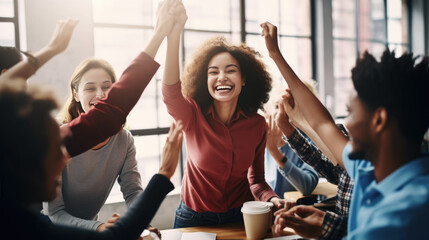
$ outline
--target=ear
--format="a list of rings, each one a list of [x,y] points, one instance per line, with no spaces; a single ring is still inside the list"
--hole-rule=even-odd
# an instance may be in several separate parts
[[[388,114],[386,109],[381,107],[380,107],[376,109],[373,114],[372,124],[376,133],[380,133],[381,132],[386,128],[388,119]]]
[[[80,102],[79,97],[76,91],[74,89],[73,92],[73,96],[76,102]]]
[[[242,81],[242,86],[245,86],[246,82],[246,80],[243,76]]]

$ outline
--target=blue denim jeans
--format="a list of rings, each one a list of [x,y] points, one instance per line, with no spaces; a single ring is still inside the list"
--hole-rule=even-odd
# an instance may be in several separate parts
[[[173,228],[180,228],[198,226],[202,226],[217,225],[238,222],[243,222],[243,218],[241,210],[241,207],[231,209],[225,213],[205,212],[200,213],[193,210],[188,207],[181,201],[176,211],[175,219]]]

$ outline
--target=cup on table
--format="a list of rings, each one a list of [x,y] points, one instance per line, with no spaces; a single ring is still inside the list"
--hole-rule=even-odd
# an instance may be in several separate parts
[[[257,201],[249,201],[244,203],[241,210],[243,214],[246,236],[249,239],[260,239],[266,237],[267,229],[271,229],[272,213],[271,211],[272,203]]]

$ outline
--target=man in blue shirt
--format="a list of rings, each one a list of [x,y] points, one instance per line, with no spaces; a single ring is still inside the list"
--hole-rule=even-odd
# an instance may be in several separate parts
[[[339,164],[346,168],[347,172],[355,182],[349,215],[347,239],[389,239],[420,238],[429,236],[429,229],[426,224],[429,210],[429,157],[427,153],[422,153],[420,146],[429,125],[429,69],[427,56],[418,65],[412,54],[403,54],[400,58],[395,58],[395,52],[385,51],[379,61],[366,52],[352,70],[352,78],[355,90],[350,99],[348,106],[349,115],[346,124],[351,137],[350,142],[336,127],[328,111],[305,87],[286,62],[278,49],[276,31],[271,24],[267,23],[263,27],[263,33],[269,53],[280,70],[290,89],[290,93],[285,94],[282,106],[288,115],[291,122],[310,136],[318,136]],[[273,229],[275,234],[281,234],[285,226],[291,227],[299,234],[305,237],[317,237],[323,222],[324,212],[308,206],[299,206],[288,210],[280,210],[275,213],[276,217]],[[304,120],[298,118],[301,112]]]

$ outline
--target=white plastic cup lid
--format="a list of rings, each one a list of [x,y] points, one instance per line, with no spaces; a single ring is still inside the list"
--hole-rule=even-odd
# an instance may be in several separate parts
[[[263,214],[269,212],[270,212],[271,209],[270,204],[272,205],[272,203],[269,204],[267,202],[257,201],[249,201],[244,203],[242,208],[241,209],[242,212],[248,214]]]

